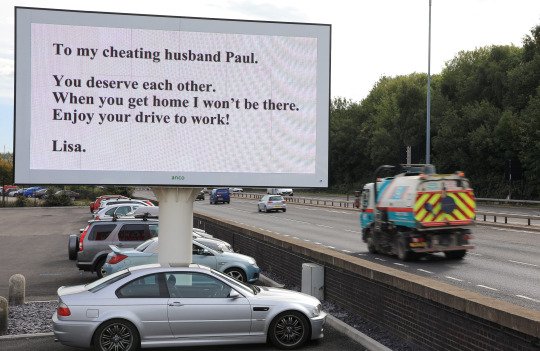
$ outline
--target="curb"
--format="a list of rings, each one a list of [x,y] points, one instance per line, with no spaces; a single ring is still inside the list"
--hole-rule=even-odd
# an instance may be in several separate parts
[[[366,348],[371,351],[392,351],[391,349],[385,346],[349,325],[335,317],[327,313],[326,323],[331,327],[341,333],[352,339]],[[267,284],[273,287],[283,288],[284,286],[261,274],[259,276],[259,281],[262,283]]]
[[[54,332],[49,332],[47,333],[40,333],[26,334],[8,335],[0,336],[0,341],[9,340],[27,339],[32,338],[43,337],[47,337],[54,336]]]

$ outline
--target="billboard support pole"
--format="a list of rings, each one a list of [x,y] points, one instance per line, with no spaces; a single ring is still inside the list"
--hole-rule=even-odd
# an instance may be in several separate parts
[[[193,221],[193,204],[200,189],[194,188],[166,187],[151,187],[159,202],[160,222],[159,227],[159,241],[158,262],[165,266],[188,266],[192,261],[192,243]]]

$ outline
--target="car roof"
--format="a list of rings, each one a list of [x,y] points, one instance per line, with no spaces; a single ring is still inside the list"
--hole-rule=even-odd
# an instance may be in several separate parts
[[[128,268],[128,270],[132,272],[136,272],[141,270],[152,269],[164,269],[162,270],[171,269],[175,269],[184,268],[188,271],[198,271],[209,272],[212,270],[209,267],[197,264],[189,264],[189,266],[180,265],[176,265],[173,263],[166,265],[158,263],[153,263],[155,264],[150,264],[134,266]]]
[[[120,217],[115,220],[112,218],[107,218],[100,220],[89,220],[88,222],[89,224],[98,223],[110,223],[108,224],[115,223],[129,223],[129,222],[133,223],[146,222],[155,223],[159,223],[159,221],[155,219],[149,219],[145,220],[142,218],[126,218]]]

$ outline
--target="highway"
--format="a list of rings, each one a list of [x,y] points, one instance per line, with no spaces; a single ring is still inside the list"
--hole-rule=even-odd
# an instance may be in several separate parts
[[[394,257],[370,254],[361,239],[358,212],[336,208],[306,206],[302,205],[289,205],[286,213],[258,213],[256,200],[232,198],[230,204],[210,205],[208,200],[196,202],[194,208],[195,212],[232,221],[306,242],[310,242],[400,270],[438,280],[531,309],[540,310],[540,232],[492,227],[478,225],[472,229],[474,237],[472,242],[476,247],[462,261],[446,260],[442,254],[434,254],[415,262],[402,262]]]

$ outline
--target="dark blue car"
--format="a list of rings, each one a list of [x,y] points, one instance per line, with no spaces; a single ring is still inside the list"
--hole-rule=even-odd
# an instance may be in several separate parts
[[[225,203],[230,203],[230,196],[229,189],[227,188],[216,188],[218,189],[213,189],[210,194],[210,204],[216,204],[220,202]]]
[[[23,195],[25,197],[34,197],[36,192],[39,190],[43,189],[43,187],[31,187],[24,190]]]

